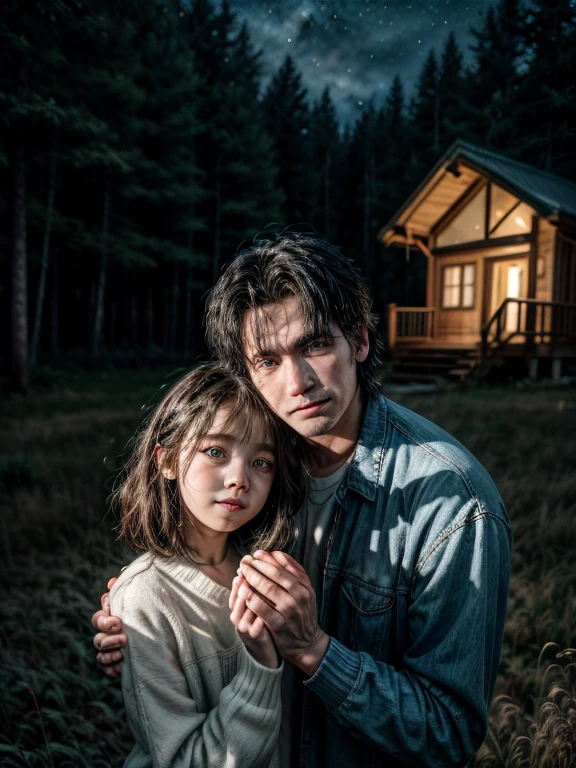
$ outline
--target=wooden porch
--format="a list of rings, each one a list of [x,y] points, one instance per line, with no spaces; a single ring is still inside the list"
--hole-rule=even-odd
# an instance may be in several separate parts
[[[551,360],[551,373],[554,378],[560,378],[563,359],[576,359],[576,304],[519,298],[506,298],[477,335],[448,336],[437,332],[437,307],[400,307],[391,303],[388,310],[388,346],[393,358],[393,378],[397,380],[428,381],[440,379],[464,380],[473,373],[482,376],[493,366],[503,365],[505,360],[523,358],[528,360],[530,377],[536,378],[540,359]]]

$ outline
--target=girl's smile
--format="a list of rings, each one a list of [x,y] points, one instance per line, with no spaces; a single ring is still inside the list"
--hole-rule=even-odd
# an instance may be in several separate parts
[[[229,498],[222,500],[218,501],[219,504],[229,511],[236,511],[239,509],[244,509],[246,505],[241,499],[237,498]]]

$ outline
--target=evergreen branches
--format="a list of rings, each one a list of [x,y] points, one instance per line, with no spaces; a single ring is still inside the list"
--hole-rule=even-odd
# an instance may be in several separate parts
[[[392,255],[378,256],[376,233],[457,137],[569,177],[576,175],[575,133],[576,95],[576,7],[567,0],[497,0],[473,31],[473,44],[467,53],[453,34],[425,59],[414,91],[408,98],[397,74],[383,103],[370,101],[352,125],[339,125],[329,89],[313,102],[292,59],[287,58],[262,91],[262,63],[245,24],[240,24],[228,3],[124,0],[53,0],[23,4],[9,0],[0,13],[0,167],[8,172],[0,184],[0,255],[4,283],[12,269],[13,346],[5,335],[0,355],[16,362],[14,386],[26,389],[28,317],[34,317],[34,349],[40,361],[55,349],[91,348],[96,357],[133,340],[133,312],[122,308],[122,292],[138,294],[130,305],[139,307],[149,344],[155,347],[170,339],[169,346],[193,358],[201,338],[202,296],[241,242],[275,220],[285,225],[306,221],[340,245],[366,271],[379,303],[400,300],[419,302],[418,258],[403,275]],[[7,307],[0,318],[8,324]],[[28,294],[37,301],[28,307]]]

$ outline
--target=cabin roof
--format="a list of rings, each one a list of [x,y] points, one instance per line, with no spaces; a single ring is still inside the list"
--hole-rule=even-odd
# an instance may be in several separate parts
[[[401,238],[396,237],[399,227],[409,230],[410,234],[426,238],[434,226],[473,184],[483,177],[492,181],[531,206],[538,214],[555,222],[565,220],[576,223],[576,183],[499,154],[462,141],[458,141],[453,144],[428,175],[385,226],[378,232],[378,239],[389,245]]]

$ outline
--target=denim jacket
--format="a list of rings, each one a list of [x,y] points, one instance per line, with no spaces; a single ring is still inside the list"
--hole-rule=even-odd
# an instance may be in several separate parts
[[[380,396],[369,401],[361,434],[351,465],[338,491],[335,519],[328,548],[320,624],[331,637],[328,652],[314,675],[305,682],[301,754],[301,767],[441,766],[464,766],[481,745],[487,728],[487,709],[497,674],[505,617],[510,565],[510,521],[493,481],[474,457],[450,435],[418,415]]]

